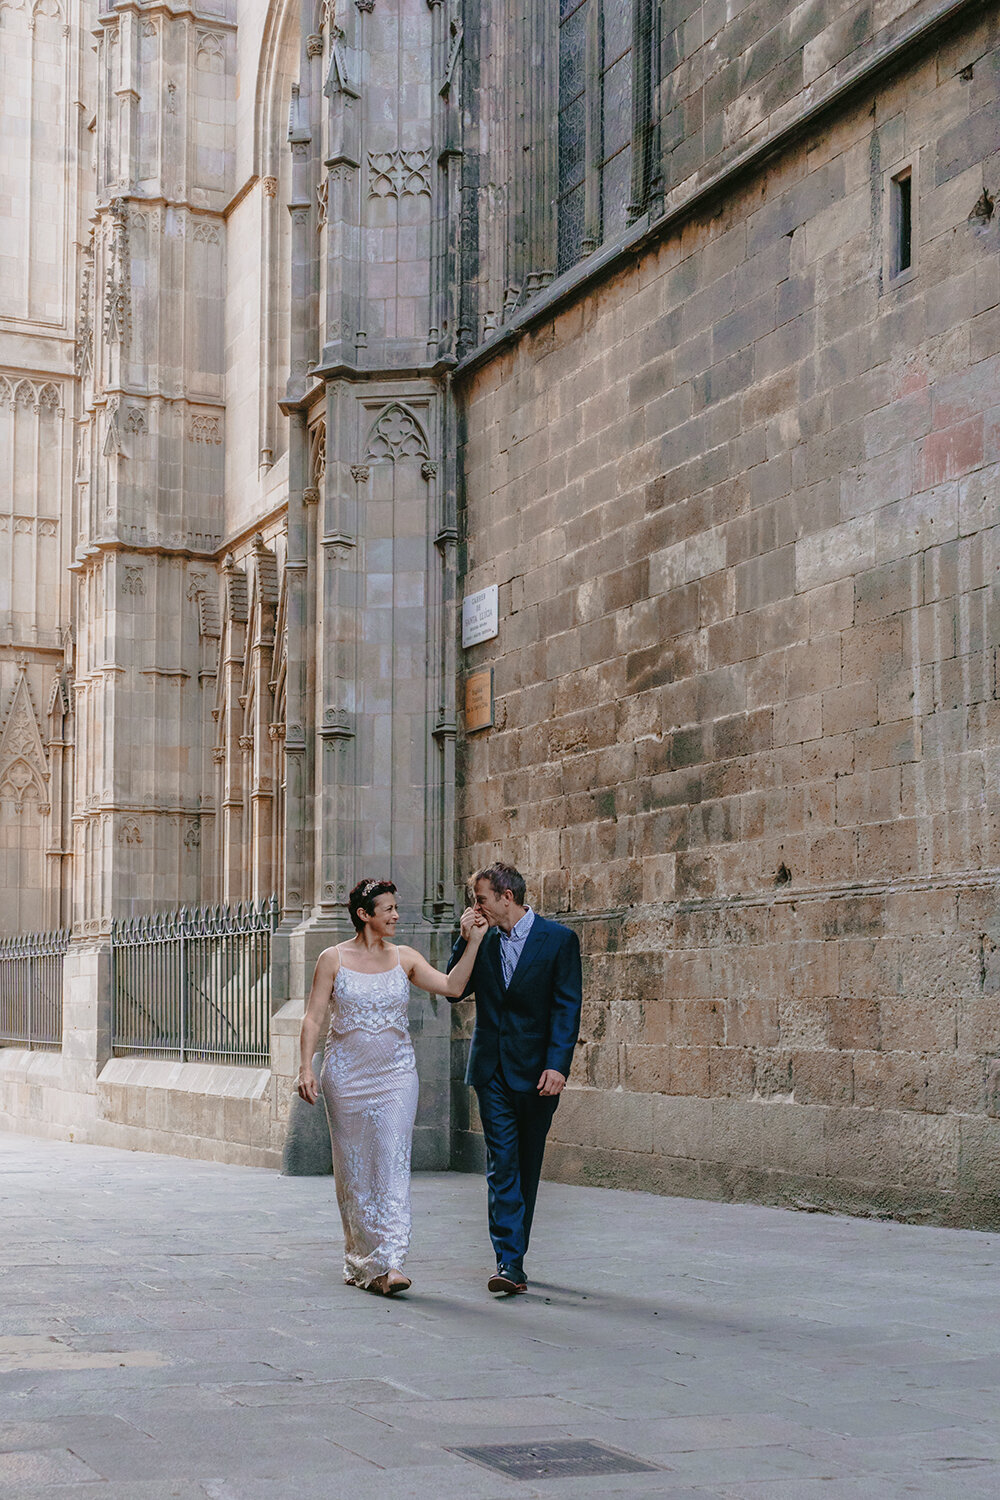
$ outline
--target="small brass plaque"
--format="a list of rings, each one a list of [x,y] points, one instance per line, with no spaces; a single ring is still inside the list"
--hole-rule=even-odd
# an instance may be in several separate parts
[[[493,668],[489,667],[467,675],[465,686],[465,724],[466,732],[472,732],[491,727],[494,722],[493,679]]]

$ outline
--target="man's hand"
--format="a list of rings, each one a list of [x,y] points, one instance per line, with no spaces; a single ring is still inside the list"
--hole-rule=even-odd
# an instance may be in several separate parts
[[[563,1091],[566,1081],[565,1076],[553,1069],[547,1069],[542,1073],[537,1086],[537,1090],[541,1096],[557,1096]]]
[[[475,907],[468,907],[463,912],[460,921],[460,932],[463,939],[468,943],[473,929],[477,924],[480,919],[480,915]]]

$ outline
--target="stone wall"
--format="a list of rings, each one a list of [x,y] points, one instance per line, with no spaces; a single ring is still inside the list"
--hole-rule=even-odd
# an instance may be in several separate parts
[[[660,83],[654,100],[667,190],[684,193],[711,178],[762,137],[782,130],[880,55],[889,52],[941,13],[940,0],[877,0],[859,5],[855,0],[759,0],[723,7],[710,0],[670,0],[661,6]]]
[[[1000,643],[1000,407],[1000,240],[996,15],[962,29],[823,120],[765,169],[731,182],[709,207],[465,378],[465,591],[500,584],[500,636],[466,653],[466,666],[495,665],[496,726],[459,744],[459,864],[463,873],[500,850],[528,873],[532,901],[578,927],[586,954],[584,1028],[571,1088],[556,1118],[548,1169],[565,1178],[699,1194],[746,1196],[991,1225],[1000,1223],[1000,944],[997,648]],[[892,185],[912,174],[913,265],[893,260]],[[456,1157],[471,1160],[477,1144],[464,1088],[455,1080]],[[457,1023],[456,1074],[466,1049]]]

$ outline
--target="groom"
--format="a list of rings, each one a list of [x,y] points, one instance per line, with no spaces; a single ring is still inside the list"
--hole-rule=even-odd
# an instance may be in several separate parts
[[[525,903],[526,881],[514,867],[498,862],[479,871],[474,880],[474,905],[463,913],[459,938],[449,961],[449,970],[459,961],[476,916],[484,916],[493,930],[482,941],[465,994],[475,993],[476,1021],[465,1080],[475,1088],[486,1145],[489,1226],[498,1268],[487,1284],[490,1291],[505,1294],[527,1291],[523,1268],[548,1129],[567,1078],[580,1024],[582,981],[579,942],[573,930],[539,916]]]

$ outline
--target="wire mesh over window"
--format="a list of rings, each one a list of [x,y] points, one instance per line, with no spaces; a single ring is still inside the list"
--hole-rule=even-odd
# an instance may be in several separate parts
[[[601,196],[601,239],[609,238],[626,227],[631,196],[632,120],[633,111],[632,78],[634,65],[632,52],[633,0],[602,0],[600,93],[601,97],[602,135],[599,168]]]
[[[559,35],[559,109],[558,132],[559,155],[558,232],[558,268],[560,272],[583,256],[585,233],[585,182],[587,165],[587,25],[591,4],[601,0],[561,0]]]
[[[463,157],[461,236],[463,353],[513,318],[557,277],[618,238],[662,202],[658,114],[670,92],[661,88],[661,74],[669,55],[657,41],[671,16],[661,23],[659,0],[478,0],[463,7],[462,74]]]
[[[655,132],[651,112],[654,97],[654,9],[652,0],[560,0],[558,138],[559,156],[557,221],[559,273],[565,270],[621,232],[646,209],[654,173]]]

